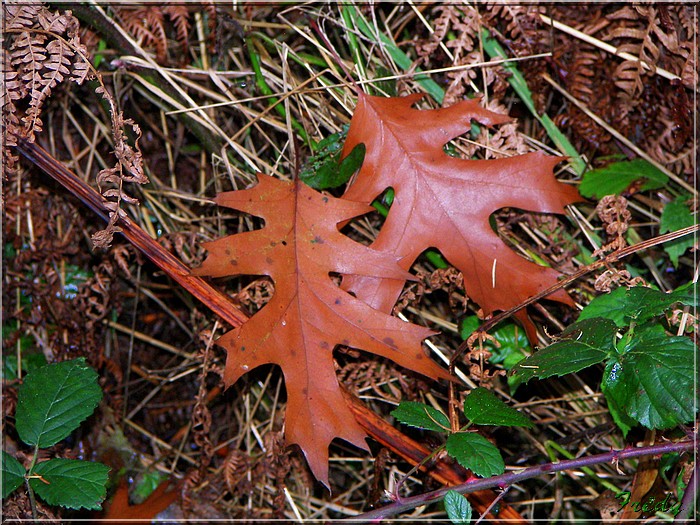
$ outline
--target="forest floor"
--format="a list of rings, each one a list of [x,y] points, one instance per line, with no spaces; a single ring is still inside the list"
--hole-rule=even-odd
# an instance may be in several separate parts
[[[480,432],[498,448],[509,472],[532,465],[680,438],[689,427],[619,430],[601,391],[602,366],[511,388],[506,373],[518,359],[550,344],[592,299],[615,288],[641,283],[669,292],[698,278],[690,236],[631,253],[628,258],[585,274],[567,286],[572,306],[546,300],[527,307],[537,332],[528,339],[521,324],[508,318],[492,330],[501,347],[491,345],[485,378],[461,361],[457,395],[445,381],[429,381],[389,360],[349,348],[335,350],[338,382],[398,431],[384,442],[368,439],[369,453],[338,439],[330,447],[329,490],[315,480],[300,449],[284,444],[286,384],[278,366],[257,367],[225,390],[222,378],[227,352],[213,341],[233,328],[120,233],[120,212],[189,268],[199,267],[207,255],[202,243],[260,227],[263,221],[211,203],[217,193],[250,187],[258,171],[284,180],[318,168],[320,140],[340,149],[357,102],[356,83],[378,97],[428,93],[415,107],[428,111],[480,95],[483,108],[515,118],[512,123],[474,130],[449,142],[446,152],[464,158],[500,160],[533,151],[568,157],[554,169],[558,181],[580,189],[584,197],[560,216],[504,207],[491,215],[491,226],[521,256],[569,276],[604,255],[695,223],[697,7],[687,4],[485,5],[408,3],[190,4],[5,6],[2,340],[3,344],[3,449],[28,465],[34,452],[17,437],[14,414],[21,377],[43,364],[83,357],[97,372],[104,397],[94,415],[67,439],[41,452],[41,457],[98,460],[111,468],[108,498],[127,482],[134,516],[150,519],[175,499],[162,516],[171,518],[323,520],[349,518],[391,502],[466,480],[466,473],[447,458],[439,458],[452,478],[420,470],[399,451],[410,444],[434,450],[445,442],[440,434],[399,425],[389,413],[402,401],[419,401],[449,413],[449,402],[482,384],[535,422],[534,428],[487,426]],[[675,501],[692,468],[690,457],[672,454],[596,465],[511,484],[499,504],[523,520],[585,520],[643,516],[621,508],[613,488],[645,501],[670,493]],[[481,321],[461,274],[433,252],[419,258],[410,270],[418,279],[406,286],[393,313],[439,333],[428,340],[431,355],[451,357]],[[87,186],[102,192],[109,225],[87,208],[83,198],[47,175],[14,147],[18,140],[36,143]],[[247,275],[208,281],[247,316],[255,315],[276,293],[271,278]],[[3,500],[4,517],[61,520],[88,514],[35,501],[19,489]],[[353,221],[342,232],[368,246],[385,224],[380,212]],[[582,184],[586,173],[630,159],[643,161],[642,175],[605,175]],[[688,309],[669,311],[667,329],[695,341],[696,319]],[[402,519],[445,519],[442,502],[403,511]],[[165,480],[175,489],[171,498],[147,496]],[[90,517],[124,517],[129,509],[124,507]],[[482,513],[487,507],[477,497],[471,504]],[[344,183],[327,191],[339,198]],[[389,205],[383,194],[376,207]]]

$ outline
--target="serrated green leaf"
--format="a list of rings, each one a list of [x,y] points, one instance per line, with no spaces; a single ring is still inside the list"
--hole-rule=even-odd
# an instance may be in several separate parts
[[[645,183],[641,186],[641,190],[648,190],[663,187],[668,183],[668,176],[649,162],[643,159],[635,159],[631,161],[616,162],[602,168],[589,171],[584,174],[579,189],[580,193],[586,197],[599,199],[606,195],[619,194],[625,190],[636,180],[645,179]]]
[[[459,464],[473,472],[476,476],[487,477],[502,474],[505,469],[505,464],[498,449],[484,437],[478,434],[467,432],[462,432],[449,435],[446,444],[446,449],[449,455],[455,459]]]
[[[614,323],[610,319],[594,318],[573,323],[562,333],[558,341],[534,354],[516,365],[513,370],[515,376],[519,378],[521,382],[526,382],[535,377],[544,378],[555,376],[561,376],[579,371],[603,361],[610,355],[615,352],[614,341],[617,329]]]
[[[472,509],[470,504],[466,497],[465,497],[458,492],[453,490],[450,490],[446,492],[443,500],[446,512],[451,522],[458,524],[466,524],[470,523],[472,516]]]
[[[43,500],[52,505],[58,505],[73,509],[85,508],[92,510],[99,510],[106,495],[106,486],[108,478],[109,467],[100,463],[60,458],[56,458],[36,464],[31,474],[41,476],[41,478],[30,478],[29,482],[31,487]]]
[[[341,160],[342,146],[347,134],[348,125],[342,131],[329,136],[319,142],[316,154],[309,158],[300,171],[299,176],[304,183],[313,188],[320,190],[338,187],[347,182],[363,163],[366,147],[362,144],[358,144],[346,157]]]
[[[439,431],[444,431],[450,428],[450,423],[448,417],[440,411],[422,403],[405,401],[400,403],[398,407],[391,412],[392,416],[402,423],[410,426],[428,430]]]
[[[695,217],[692,213],[687,203],[689,199],[689,195],[682,195],[675,200],[669,203],[664,208],[660,220],[660,233],[672,232],[695,224]],[[678,258],[689,248],[693,246],[695,240],[693,235],[688,235],[663,244],[664,249],[676,268],[678,264]]]
[[[698,283],[694,282],[689,282],[684,285],[680,286],[675,290],[672,293],[675,299],[677,299],[679,303],[696,308],[700,306],[698,291]]]
[[[698,380],[698,374],[694,365],[695,346],[689,338],[666,335],[660,326],[655,325],[637,333],[619,355],[614,355],[606,369],[602,384],[602,390],[607,399],[630,418],[651,429],[665,429],[694,420],[696,399],[694,386]]]
[[[20,462],[15,458],[7,453],[3,449],[2,454],[2,498],[4,499],[22,484],[26,471]]]
[[[620,364],[615,360],[609,360],[606,364],[606,366],[601,384],[601,389],[606,397],[607,406],[613,420],[623,433],[625,438],[630,429],[637,425],[637,422],[628,415],[624,408],[618,404],[618,398],[614,394],[609,396],[605,394],[609,389],[609,382],[615,382],[618,378],[620,368]]]
[[[510,426],[517,426],[532,427],[535,425],[524,415],[506,404],[487,389],[481,387],[471,391],[464,401],[464,412],[467,418],[473,423],[479,425]]]
[[[625,317],[628,306],[626,292],[628,291],[623,287],[619,287],[608,293],[596,297],[583,309],[579,315],[578,321],[594,318],[605,318],[613,321],[617,327],[622,327],[626,326]]]
[[[102,397],[102,391],[97,382],[97,373],[85,363],[85,358],[48,365],[35,370],[28,374],[19,390],[16,414],[16,428],[20,437],[25,443],[43,448],[51,446],[65,438],[84,420],[92,414]]]
[[[620,287],[609,293],[596,297],[584,308],[579,316],[579,321],[596,317],[610,319],[619,327],[628,326],[632,320],[639,324],[643,323],[661,315],[677,302],[694,306],[696,300],[689,285],[684,285],[673,292],[667,293],[644,286],[637,286],[627,289]]]

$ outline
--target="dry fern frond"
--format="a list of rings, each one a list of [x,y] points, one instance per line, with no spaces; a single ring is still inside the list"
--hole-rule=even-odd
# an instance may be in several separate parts
[[[488,159],[495,158],[506,158],[518,154],[527,153],[529,149],[524,140],[522,135],[518,133],[516,122],[499,125],[493,132],[486,128],[482,128],[478,137],[477,141],[483,144],[488,144],[489,147],[485,148],[484,154],[484,158]],[[508,114],[507,108],[496,100],[492,99],[484,106],[489,110],[503,114]]]
[[[57,86],[66,80],[82,84],[90,72],[86,49],[80,42],[78,35],[79,23],[70,11],[54,12],[42,6],[9,5],[4,7],[4,13],[7,23],[6,30],[8,44],[4,56],[3,71],[6,79],[5,88],[6,94],[2,100],[4,112],[3,123],[8,140],[7,145],[15,145],[17,135],[33,141],[36,133],[41,131],[43,126],[41,116],[43,104]],[[21,118],[18,108],[26,98],[26,104]]]
[[[187,51],[189,30],[191,26],[189,19],[190,13],[186,5],[168,5],[162,6],[152,5],[138,7],[126,6],[115,7],[115,11],[121,19],[126,30],[133,35],[140,46],[147,50],[153,50],[158,61],[164,63],[167,59],[168,45],[167,30],[165,22],[165,14],[171,20],[175,30],[175,36],[185,52]]]

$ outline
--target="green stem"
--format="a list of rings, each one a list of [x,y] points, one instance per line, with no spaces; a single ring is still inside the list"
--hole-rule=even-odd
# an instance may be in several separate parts
[[[286,121],[287,117],[287,112],[284,106],[280,103],[280,99],[274,95],[273,91],[265,80],[262,70],[260,58],[258,54],[255,50],[255,46],[252,36],[246,37],[246,48],[248,49],[250,62],[254,73],[255,81],[256,85],[264,95],[269,97],[270,106],[274,108],[277,113]],[[311,150],[315,151],[315,145],[306,132],[302,125],[292,116],[290,116],[291,125]]]
[[[25,482],[30,501],[30,505],[32,510],[33,521],[37,521],[38,519],[36,501],[35,497],[34,492],[29,482],[29,478],[28,476],[32,474],[33,470],[38,459],[39,452],[39,448],[38,444],[34,447],[34,452],[30,466],[25,477]]]
[[[540,115],[535,107],[531,92],[524,77],[513,62],[505,62],[502,67],[510,74],[508,81],[531,113],[542,125],[553,142],[561,153],[569,157],[572,168],[578,175],[582,175],[586,168],[586,164],[578,152],[566,137],[546,114]],[[488,29],[482,28],[481,36],[485,50],[491,58],[509,59],[508,56],[497,40],[492,37]]]
[[[33,520],[36,522],[38,521],[38,516],[35,496],[33,490],[30,485],[28,478],[25,478],[25,482],[27,490],[29,497]]]

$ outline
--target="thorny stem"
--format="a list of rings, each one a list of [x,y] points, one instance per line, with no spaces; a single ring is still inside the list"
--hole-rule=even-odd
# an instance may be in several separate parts
[[[697,455],[696,456],[692,473],[689,481],[682,499],[680,509],[678,513],[674,518],[674,522],[684,522],[691,519],[693,510],[697,508],[698,498],[699,493],[698,488],[700,472],[700,467]]]
[[[204,281],[192,275],[190,269],[176,257],[157,243],[135,223],[127,217],[125,212],[121,212],[117,225],[133,245],[148,257],[158,266],[166,271],[168,275],[190,293],[204,302],[215,313],[234,327],[240,326],[247,320],[247,316],[231,304],[221,293]],[[107,211],[104,204],[105,200],[100,194],[81,180],[37,144],[26,142],[23,138],[18,138],[18,151],[37,166],[53,177],[77,197],[94,212],[108,222]]]
[[[580,468],[598,464],[645,456],[687,451],[695,449],[697,445],[696,439],[635,448],[627,448],[575,459],[543,464],[513,472],[489,478],[472,480],[456,486],[447,487],[415,496],[406,498],[381,508],[343,520],[355,523],[376,522],[409,510],[438,501],[451,489],[462,494],[468,494],[475,491],[499,487],[503,488],[525,480],[537,477],[545,474]],[[685,493],[691,492],[690,484]]]

